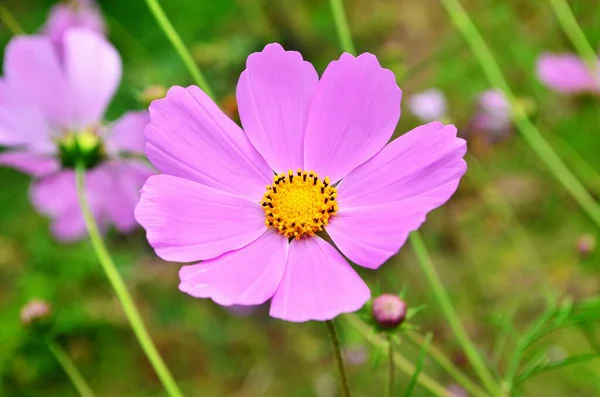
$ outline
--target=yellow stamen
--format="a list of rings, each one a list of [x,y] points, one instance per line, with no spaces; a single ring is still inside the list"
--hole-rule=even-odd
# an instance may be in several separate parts
[[[324,226],[328,224],[329,220],[338,211],[337,198],[337,189],[330,185],[329,178],[319,179],[318,175],[311,171],[304,171],[299,168],[295,174],[291,169],[286,173],[276,175],[272,184],[267,186],[262,203],[266,216],[266,226],[275,228],[280,233],[287,237],[293,237],[298,239],[304,234],[313,235],[317,232],[322,230]]]

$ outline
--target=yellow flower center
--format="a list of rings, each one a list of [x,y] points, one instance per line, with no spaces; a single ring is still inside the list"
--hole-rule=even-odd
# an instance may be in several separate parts
[[[78,164],[82,164],[86,169],[90,169],[101,163],[106,157],[106,151],[102,139],[95,132],[87,130],[79,133],[70,132],[61,137],[57,142],[59,151],[59,158],[64,168],[74,168]]]
[[[266,226],[275,228],[280,233],[287,237],[293,237],[298,239],[304,234],[312,235],[322,230],[324,225],[328,225],[329,219],[338,211],[337,198],[337,189],[331,185],[328,176],[321,181],[317,174],[311,171],[307,172],[298,169],[295,175],[291,169],[287,174],[279,174],[274,177],[273,184],[267,186],[262,203],[266,216]]]

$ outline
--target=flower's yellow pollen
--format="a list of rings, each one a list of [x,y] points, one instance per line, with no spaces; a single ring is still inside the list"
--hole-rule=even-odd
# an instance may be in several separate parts
[[[328,225],[329,219],[338,211],[337,198],[337,189],[331,185],[328,176],[321,181],[317,174],[312,171],[304,171],[299,168],[295,174],[291,169],[286,173],[276,175],[272,184],[267,186],[262,203],[266,216],[266,226],[276,228],[284,236],[298,239],[304,234],[313,235],[317,232],[322,230],[324,225]]]

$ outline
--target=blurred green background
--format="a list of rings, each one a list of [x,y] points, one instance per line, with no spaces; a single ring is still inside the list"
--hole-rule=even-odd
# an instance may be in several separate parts
[[[453,200],[431,214],[422,230],[434,261],[471,336],[490,360],[497,359],[499,373],[504,371],[518,338],[551,301],[571,296],[576,303],[599,295],[600,287],[600,254],[580,255],[575,247],[582,234],[597,235],[596,229],[517,134],[496,145],[471,145],[469,170]],[[98,396],[161,396],[164,392],[132,333],[88,242],[60,245],[49,233],[48,221],[33,211],[28,201],[29,177],[2,167],[0,181],[0,396],[75,396],[72,385],[43,342],[20,325],[19,310],[31,298],[43,298],[53,305],[55,335]],[[194,299],[177,291],[179,265],[160,262],[148,246],[141,230],[125,237],[110,231],[107,242],[159,349],[187,396],[335,396],[338,391],[326,328],[322,323],[292,324],[269,318],[266,307],[240,316],[209,301]],[[574,52],[546,1],[484,0],[463,2],[496,56],[517,95],[535,102],[534,123],[596,197],[600,197],[600,155],[600,97],[567,97],[543,88],[534,75],[535,60],[543,51]],[[299,51],[321,71],[341,53],[328,3],[322,0],[165,0],[161,3],[220,99],[228,109],[247,55],[274,41]],[[450,118],[461,130],[473,114],[477,95],[490,87],[474,57],[437,0],[346,0],[346,9],[358,52],[376,53],[382,65],[394,71],[405,96],[432,87],[440,88],[448,98]],[[107,117],[113,120],[126,110],[146,107],[139,95],[150,84],[189,85],[192,80],[143,1],[108,0],[99,2],[109,27],[109,37],[124,58],[124,79]],[[427,305],[412,322],[419,325],[422,333],[434,332],[434,343],[468,374],[470,368],[431,297],[409,246],[377,272],[360,271],[374,289],[391,293],[407,287],[407,303],[412,306]],[[522,385],[524,396],[600,396],[600,360],[589,361],[534,377]],[[365,352],[366,361],[347,364],[354,396],[382,396],[385,389],[386,371],[383,353],[339,319],[343,347],[356,359]],[[567,327],[541,340],[526,358],[542,351],[566,356],[593,351],[590,343],[600,331],[590,326],[587,340],[578,327]],[[45,0],[1,0],[28,34],[41,27],[53,2]],[[600,46],[600,7],[596,0],[576,0],[569,3],[593,48]],[[455,382],[429,359],[424,370],[446,387]],[[402,134],[420,123],[405,110],[396,133]],[[398,350],[414,362],[419,350],[404,340]],[[502,354],[494,358],[498,335],[512,333]],[[0,52],[11,38],[11,32],[0,24]],[[410,377],[398,371],[400,390]],[[414,395],[427,396],[429,392],[418,386]],[[514,332],[498,325],[513,323]]]

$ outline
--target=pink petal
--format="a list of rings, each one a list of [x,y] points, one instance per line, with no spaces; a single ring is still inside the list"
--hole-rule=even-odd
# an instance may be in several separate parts
[[[107,148],[109,152],[114,153],[124,152],[132,154],[144,154],[145,143],[144,130],[150,121],[149,113],[146,111],[131,111],[126,113],[111,126],[107,134]]]
[[[198,298],[210,298],[217,303],[224,306],[239,305],[256,305],[261,304],[271,298],[277,289],[284,272],[288,248],[288,239],[271,229],[266,231],[263,235],[248,245],[235,251],[228,252],[216,258],[194,265],[183,267],[180,272],[181,283],[179,287],[181,291]]]
[[[9,42],[6,48],[4,63],[4,73],[5,83],[10,86],[14,101],[21,102],[38,111],[47,120],[55,123],[62,124],[68,120],[69,110],[67,100],[67,84],[64,77],[58,54],[50,40],[43,36],[17,36]],[[47,129],[42,132],[47,135]]]
[[[33,206],[39,211],[53,219],[52,226],[53,233],[59,240],[73,240],[85,237],[86,233],[79,205],[76,189],[74,172],[70,170],[64,170],[43,178],[32,185],[30,193]],[[102,214],[104,198],[107,193],[96,169],[86,173],[86,194],[91,211],[100,227],[104,228],[105,224]]]
[[[25,98],[19,98],[19,90],[10,87],[6,81],[0,79],[0,145],[7,146],[17,146],[26,147],[27,150],[46,153],[51,153],[55,150],[55,146],[50,137],[52,132],[51,121],[43,115],[42,110],[27,103]]]
[[[330,63],[323,75],[311,102],[307,122],[304,151],[305,169],[313,170],[323,177],[328,176],[334,183],[346,175],[353,169],[373,156],[385,145],[392,135],[400,116],[401,91],[396,84],[394,75],[391,71],[381,68],[375,56],[367,53],[355,58],[348,54],[343,54],[339,60]]]
[[[131,159],[108,162],[100,166],[97,172],[102,173],[104,186],[98,193],[104,195],[103,211],[107,219],[121,232],[125,233],[134,230],[138,225],[134,215],[134,210],[140,198],[140,190],[148,178],[154,174],[153,169],[140,160]]]
[[[322,321],[331,319],[344,312],[352,312],[361,308],[370,297],[370,290],[360,277],[340,254],[337,250],[319,237],[315,236],[291,241],[284,276],[272,300],[270,312],[271,316],[289,321],[300,322],[311,320],[317,320]]]
[[[145,131],[147,141],[146,150],[149,159],[161,172],[195,181],[224,191],[243,195],[257,201],[261,199],[267,185],[272,182],[273,174],[272,170],[252,146],[243,131],[219,109],[209,97],[197,87],[191,86],[187,88],[173,87],[168,92],[166,98],[152,102],[150,109],[151,121]]]
[[[537,65],[537,75],[541,82],[548,87],[562,93],[568,94],[572,94],[584,92],[600,92],[600,60],[598,64],[597,82],[592,75],[582,60],[576,56],[571,54],[553,54],[545,53],[538,58]]]
[[[105,33],[105,28],[104,21],[98,8],[94,2],[89,2],[89,4],[84,4],[80,0],[76,6],[68,4],[57,4],[52,7],[49,14],[48,19],[42,30],[43,34],[51,38],[54,43],[60,48],[62,48],[62,41],[64,33],[71,28],[84,28],[99,33]]]
[[[304,132],[309,104],[318,82],[318,76],[313,66],[309,63],[304,61],[300,53],[293,51],[286,51],[278,44],[268,44],[262,52],[253,54],[248,57],[246,69],[241,75],[237,88],[237,101],[241,120],[250,141],[271,167],[279,173],[292,169],[304,168]]]
[[[70,127],[74,129],[85,129],[95,125],[101,121],[106,109],[116,90],[121,79],[122,68],[120,56],[114,47],[100,34],[81,28],[72,28],[64,34],[64,54],[65,74],[69,84],[69,93],[72,106],[71,123]]]
[[[51,228],[52,233],[58,240],[67,242],[81,240],[87,237],[87,231],[84,219],[80,210],[79,207],[74,207],[71,211],[52,221]]]
[[[369,268],[376,268],[397,252],[404,243],[409,232],[418,228],[424,220],[426,213],[446,202],[455,191],[461,177],[466,172],[466,164],[462,158],[466,151],[465,141],[456,137],[456,130],[454,126],[434,122],[416,128],[390,143],[379,153],[370,160],[350,173],[338,186],[339,211],[337,215],[331,219],[326,229],[339,249],[353,262]]]
[[[20,171],[35,177],[43,177],[59,170],[60,165],[54,156],[50,156],[29,152],[6,152],[0,153],[0,165],[14,168]]]
[[[157,175],[149,178],[142,190],[141,198],[135,210],[135,218],[146,229],[148,240],[160,257],[168,261],[188,262],[214,258],[226,252],[244,247],[258,238],[266,230],[264,212],[259,204],[248,199],[188,180],[168,175]]]

